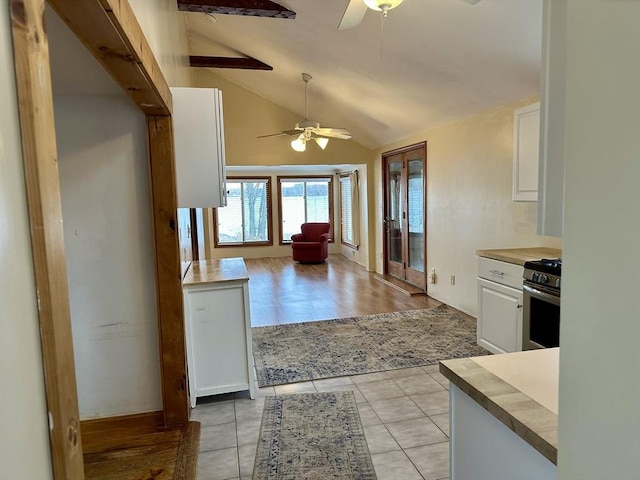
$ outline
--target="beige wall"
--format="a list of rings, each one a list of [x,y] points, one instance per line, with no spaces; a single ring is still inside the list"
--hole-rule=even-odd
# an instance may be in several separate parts
[[[359,164],[368,163],[371,151],[353,141],[331,139],[324,152],[314,144],[308,146],[305,152],[294,152],[290,146],[291,137],[286,136],[258,139],[259,135],[266,135],[293,128],[295,123],[301,121],[301,117],[258,95],[205,69],[197,69],[194,86],[203,87],[214,87],[222,90],[224,109],[224,121],[227,165],[236,166],[313,165]],[[256,75],[268,75],[270,72],[255,72]]]
[[[8,7],[5,3],[0,10],[0,116],[0,347],[0,478],[22,480],[52,478],[47,416],[39,332],[39,327],[24,179],[15,89],[12,45]]]
[[[487,248],[505,248],[531,246],[561,246],[560,238],[540,237],[536,234],[536,202],[512,202],[513,110],[538,100],[533,97],[446,125],[380,148],[374,161],[374,185],[376,186],[372,203],[375,207],[374,222],[375,250],[370,253],[375,256],[376,271],[382,272],[382,178],[381,153],[426,140],[427,144],[427,271],[435,267],[437,283],[428,285],[429,295],[466,312],[476,315],[476,287],[477,265],[475,250]],[[451,275],[456,275],[456,283],[453,287],[449,281]]]
[[[191,86],[193,70],[189,67],[189,53],[185,13],[179,12],[175,0],[128,0],[141,26],[147,40],[158,62],[167,82],[171,86]]]

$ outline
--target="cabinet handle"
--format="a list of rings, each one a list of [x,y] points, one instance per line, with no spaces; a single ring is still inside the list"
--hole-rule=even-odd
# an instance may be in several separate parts
[[[495,275],[503,276],[504,274],[505,273],[497,270],[490,270],[490,274],[491,273]]]
[[[516,308],[519,309],[523,308],[523,305],[519,304],[518,305],[517,303]]]

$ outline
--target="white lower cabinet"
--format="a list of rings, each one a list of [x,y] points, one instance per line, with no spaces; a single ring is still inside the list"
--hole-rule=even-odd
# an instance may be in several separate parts
[[[494,353],[502,353],[522,351],[522,306],[523,296],[522,291],[483,279],[478,278],[478,344]]]
[[[489,259],[479,258],[478,294],[477,343],[493,353],[504,353],[522,351],[522,334],[523,302],[522,283],[523,267],[516,265]]]
[[[249,303],[248,280],[237,280],[203,284],[188,285],[184,289],[184,302],[186,325],[189,387],[191,406],[195,407],[197,397],[248,390],[252,399],[255,395],[255,388],[252,353]]]

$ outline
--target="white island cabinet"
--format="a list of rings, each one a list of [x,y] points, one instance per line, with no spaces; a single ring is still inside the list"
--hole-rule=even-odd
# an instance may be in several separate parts
[[[440,372],[450,380],[450,479],[455,480],[488,479],[495,480],[557,480],[558,393],[559,349],[555,348],[443,361],[440,364]]]
[[[183,281],[183,285],[189,385],[191,404],[194,408],[198,397],[249,390],[251,398],[255,398],[255,385],[249,302],[248,274],[242,257],[192,262]]]

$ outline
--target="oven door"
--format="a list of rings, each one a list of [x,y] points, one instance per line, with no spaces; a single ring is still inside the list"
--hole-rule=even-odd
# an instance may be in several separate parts
[[[559,347],[560,316],[560,299],[559,292],[534,284],[525,281],[523,285],[523,350],[528,350],[542,348]]]

